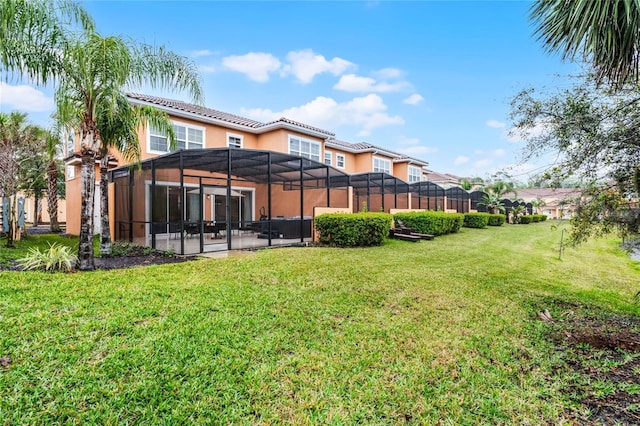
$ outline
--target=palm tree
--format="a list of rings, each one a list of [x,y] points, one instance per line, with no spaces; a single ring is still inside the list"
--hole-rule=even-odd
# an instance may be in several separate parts
[[[81,195],[82,201],[80,222],[79,253],[79,270],[91,270],[95,268],[92,243],[95,182],[95,162],[102,147],[98,122],[98,111],[105,120],[112,120],[119,113],[118,102],[127,87],[147,84],[152,87],[186,90],[190,92],[195,102],[202,103],[202,93],[199,75],[194,64],[166,49],[143,45],[138,45],[113,36],[103,37],[95,33],[69,42],[63,54],[63,76],[55,96],[58,116],[63,124],[72,126],[79,123],[81,163]]]
[[[107,109],[101,107],[98,112],[96,121],[101,140],[100,153],[100,204],[101,210],[100,214],[101,220],[100,255],[106,255],[111,253],[112,243],[110,233],[108,197],[108,163],[110,155],[110,150],[114,149],[121,153],[128,163],[140,162],[140,151],[138,130],[149,125],[167,135],[170,149],[175,149],[176,141],[174,129],[168,115],[156,108],[149,106],[134,106],[130,104],[125,96],[120,94],[116,100],[117,106],[117,112],[113,114]]]
[[[488,192],[490,193],[486,193],[482,196],[482,200],[477,204],[487,207],[487,212],[491,214],[495,214],[499,212],[503,214],[506,210],[502,201],[498,195],[494,193]]]
[[[486,189],[487,193],[494,194],[498,198],[502,197],[509,193],[513,193],[515,197],[517,194],[515,190],[515,186],[513,182],[497,181],[492,184],[487,186]]]
[[[47,191],[47,198],[48,212],[50,220],[50,231],[53,233],[59,233],[61,229],[58,219],[58,187],[60,176],[60,162],[57,158],[59,146],[61,142],[60,133],[56,128],[47,132],[45,143],[45,149],[47,160],[47,169],[46,173],[48,190]]]
[[[545,44],[547,51],[561,53],[564,60],[585,59],[593,64],[598,81],[607,80],[616,87],[631,79],[637,82],[639,75],[640,43],[640,3],[636,0],[571,0],[538,0],[531,6],[530,15],[536,26],[534,35]]]
[[[45,146],[48,135],[46,130],[38,127],[34,130],[32,146],[33,150],[25,156],[19,169],[19,189],[23,191],[28,197],[32,196],[34,200],[34,212],[33,225],[37,226],[41,220],[42,208],[42,199],[47,189],[46,172],[48,161],[45,154]]]
[[[536,214],[540,214],[542,212],[542,208],[546,206],[546,203],[542,198],[538,197],[536,199],[531,201],[532,206],[536,209]]]
[[[60,83],[55,96],[58,115],[63,124],[77,124],[81,140],[82,178],[79,250],[79,270],[95,269],[92,240],[93,232],[93,199],[95,188],[95,163],[101,144],[96,118],[97,110],[102,107],[107,115],[114,116],[117,111],[117,100],[127,87],[139,87],[146,84],[153,88],[188,90],[195,103],[202,103],[202,92],[199,75],[194,64],[164,48],[136,44],[118,37],[102,37],[92,31],[92,22],[84,10],[73,1],[63,0],[52,2],[45,0],[2,0],[0,13],[0,59],[7,71],[12,72],[19,78],[26,76],[32,81],[43,83],[56,79]],[[66,25],[68,19],[80,23],[85,32],[78,34]]]
[[[0,64],[17,79],[25,78],[36,84],[46,84],[61,76],[62,70],[60,58],[60,53],[64,49],[71,32],[76,30],[93,31],[94,27],[93,21],[85,9],[73,0],[0,0]]]

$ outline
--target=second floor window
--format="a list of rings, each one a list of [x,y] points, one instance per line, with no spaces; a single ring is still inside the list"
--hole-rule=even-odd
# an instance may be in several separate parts
[[[242,148],[243,142],[243,137],[239,135],[236,135],[227,133],[227,146],[230,148]]]
[[[325,151],[324,156],[324,164],[330,166],[332,165],[332,153],[329,151]]]
[[[204,129],[178,124],[174,124],[173,127],[176,137],[176,149],[198,149],[203,148],[204,142]],[[150,137],[149,144],[149,150],[159,152],[169,152],[169,145],[167,135],[157,129],[150,127],[149,130]]]
[[[345,168],[345,156],[341,154],[336,154],[336,166],[339,168]]]
[[[387,159],[377,158],[379,157],[374,157],[373,162],[373,172],[381,172],[389,174],[391,174],[391,161]]]
[[[289,139],[289,152],[291,155],[295,155],[313,160],[319,162],[320,162],[320,143],[299,138],[298,137],[290,136]]]
[[[411,183],[416,182],[420,182],[421,180],[422,173],[420,168],[409,166],[408,169],[408,182]]]

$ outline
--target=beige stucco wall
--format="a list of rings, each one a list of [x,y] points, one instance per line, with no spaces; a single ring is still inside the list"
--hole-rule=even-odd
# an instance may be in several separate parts
[[[73,166],[75,169],[75,177],[71,180],[66,179],[66,207],[67,211],[66,220],[66,234],[79,235],[80,229],[81,197],[81,168],[79,164]],[[65,177],[67,172],[67,166],[65,166]]]

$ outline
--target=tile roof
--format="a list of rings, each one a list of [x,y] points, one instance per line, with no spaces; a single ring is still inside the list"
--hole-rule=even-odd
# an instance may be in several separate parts
[[[286,124],[325,134],[329,136],[334,136],[334,134],[325,130],[282,117],[277,120],[266,123],[212,109],[181,101],[134,93],[129,93],[126,95],[130,98],[189,113],[238,125],[244,126],[258,130],[280,124]]]
[[[336,139],[330,139],[325,142],[335,145],[354,151],[363,151],[378,150],[386,152],[394,156],[393,161],[396,162],[413,161],[424,165],[428,164],[428,162],[400,153],[381,147],[365,142],[351,143],[344,141]]]
[[[517,189],[516,194],[510,193],[504,196],[514,198],[516,197],[525,199],[534,198],[552,198],[565,199],[579,197],[583,191],[578,188],[530,188],[526,189]]]
[[[459,181],[459,177],[446,173],[441,173],[430,170],[429,169],[426,173],[427,176],[427,180],[434,182],[453,182],[458,183]]]

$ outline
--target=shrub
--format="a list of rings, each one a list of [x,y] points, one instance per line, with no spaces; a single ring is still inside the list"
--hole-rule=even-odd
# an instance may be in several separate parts
[[[506,221],[506,215],[502,214],[490,214],[488,220],[488,225],[491,226],[502,226]]]
[[[463,226],[470,228],[485,228],[488,224],[490,214],[486,213],[464,213],[464,221]]]
[[[403,222],[405,226],[415,229],[417,233],[431,234],[435,236],[459,232],[464,222],[464,215],[457,213],[449,213],[430,211],[422,212],[397,213],[394,218]]]
[[[77,262],[77,256],[72,252],[72,248],[58,244],[50,244],[48,249],[42,251],[36,247],[30,249],[25,257],[17,261],[25,270],[63,271],[67,272],[71,271]]]
[[[524,224],[528,224],[532,223],[532,219],[533,221],[532,215],[523,215],[525,216],[521,216],[520,219],[519,223]]]
[[[349,247],[381,245],[388,234],[391,227],[392,215],[385,213],[370,213],[342,214],[325,214],[315,217],[314,222],[315,228],[319,235],[320,242],[331,244],[342,247]]]
[[[541,222],[543,222],[547,220],[548,216],[544,214],[540,214],[541,218]]]

